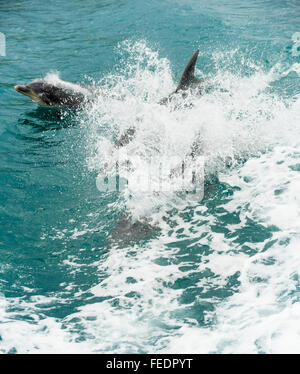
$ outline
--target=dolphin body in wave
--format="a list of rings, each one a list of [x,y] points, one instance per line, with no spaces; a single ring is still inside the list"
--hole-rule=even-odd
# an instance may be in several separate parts
[[[48,82],[45,80],[36,80],[26,85],[17,85],[13,88],[18,92],[27,96],[40,105],[45,107],[66,108],[79,108],[84,106],[88,102],[93,100],[97,94],[97,89],[93,87],[77,83],[73,83],[65,81],[61,81],[56,84]],[[170,103],[176,96],[181,94],[182,98],[185,98],[187,89],[193,92],[191,93],[203,94],[203,80],[195,79],[195,67],[199,51],[200,50],[196,50],[187,64],[184,70],[176,90],[167,97],[160,100],[158,103],[164,105]]]
[[[57,83],[51,83],[44,80],[36,80],[26,85],[16,85],[14,88],[16,91],[29,97],[43,107],[79,109],[99,95],[99,91],[94,87],[85,85],[78,83],[73,83],[65,81],[60,81]],[[204,80],[197,79],[195,76],[195,66],[199,54],[199,50],[196,50],[185,67],[176,90],[168,96],[161,99],[158,103],[162,105],[168,105],[177,98],[181,98],[184,99],[187,95],[187,91],[189,91],[193,94],[200,95],[204,94]],[[115,143],[115,147],[119,148],[125,146],[133,140],[135,133],[135,128],[131,127],[125,131]]]
[[[17,85],[14,87],[16,91],[27,96],[40,105],[45,107],[78,109],[83,108],[86,103],[90,102],[99,95],[99,91],[93,87],[65,81],[59,81],[57,84],[48,82],[45,80],[36,80],[26,85]],[[128,241],[145,239],[147,236],[156,234],[156,228],[146,221],[137,222],[133,221],[131,217],[126,215],[120,217],[112,234],[111,240],[111,244],[120,245],[120,241],[129,244]],[[194,74],[199,50],[196,50],[188,62],[183,72],[176,90],[166,97],[161,99],[157,104],[168,105],[176,98],[183,99],[187,96],[188,89],[192,94],[201,95],[204,93],[204,81],[196,78]],[[115,143],[115,147],[118,148],[125,146],[132,141],[135,135],[135,128],[129,127]]]

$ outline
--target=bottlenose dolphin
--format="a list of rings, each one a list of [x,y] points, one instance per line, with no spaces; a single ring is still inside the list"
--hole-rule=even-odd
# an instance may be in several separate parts
[[[45,80],[36,80],[26,85],[18,85],[14,86],[16,91],[29,97],[34,101],[43,106],[50,107],[67,107],[74,108],[82,106],[83,104],[92,99],[94,94],[95,97],[96,89],[93,87],[77,83],[73,83],[65,81],[60,81],[57,84],[48,82]],[[203,93],[203,80],[195,78],[195,67],[199,51],[200,50],[196,50],[188,62],[184,70],[176,90],[167,97],[160,100],[159,104],[169,104],[178,93],[184,98],[186,95],[185,91],[190,90],[194,93],[201,94]]]
[[[17,85],[14,87],[16,91],[29,97],[34,101],[41,105],[46,107],[71,108],[79,108],[85,106],[83,105],[92,100],[97,94],[97,88],[77,83],[73,83],[61,80],[57,83],[52,83],[45,80],[36,80],[26,85]],[[176,90],[166,97],[160,100],[157,104],[166,105],[172,102],[176,97],[184,99],[187,95],[187,90],[190,90],[192,94],[202,95],[204,91],[204,81],[195,77],[195,66],[199,54],[199,50],[196,50],[185,67]],[[115,146],[118,148],[126,145],[135,137],[135,128],[131,127],[116,141]]]
[[[95,91],[93,87],[75,83],[64,81],[60,81],[58,84],[50,83],[44,80],[37,80],[25,85],[17,85],[13,88],[18,92],[30,97],[34,101],[43,106],[50,107],[62,107],[77,108],[81,106],[92,98]]]

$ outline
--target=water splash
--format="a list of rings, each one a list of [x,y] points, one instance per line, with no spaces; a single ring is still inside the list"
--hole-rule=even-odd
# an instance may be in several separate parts
[[[105,77],[99,84],[102,93],[89,111],[88,121],[83,124],[89,128],[91,156],[88,161],[89,169],[99,172],[102,178],[116,174],[116,163],[118,163],[118,172],[125,175],[131,188],[125,193],[126,205],[134,216],[148,215],[162,208],[166,210],[173,199],[178,200],[173,193],[163,193],[157,194],[147,193],[147,179],[141,194],[133,188],[154,164],[164,163],[173,158],[180,164],[191,152],[196,142],[199,146],[201,157],[205,157],[205,176],[214,175],[230,166],[234,167],[250,157],[256,157],[273,145],[274,119],[287,110],[286,103],[274,93],[268,92],[270,85],[280,74],[280,66],[276,66],[266,73],[251,60],[242,62],[235,73],[229,71],[228,66],[230,59],[237,51],[215,54],[214,59],[218,72],[215,76],[208,78],[206,94],[201,97],[189,95],[186,99],[188,106],[181,102],[175,106],[158,105],[159,100],[174,90],[177,84],[173,81],[169,62],[164,58],[159,58],[158,53],[150,49],[144,42],[132,43],[128,41],[118,46],[118,50],[122,57],[120,71],[120,75]],[[136,128],[134,139],[121,149],[115,150],[114,141],[130,128]],[[246,64],[255,72],[249,76],[241,74]],[[128,164],[117,162],[129,157],[132,170],[128,171]],[[142,209],[135,212],[137,206]]]

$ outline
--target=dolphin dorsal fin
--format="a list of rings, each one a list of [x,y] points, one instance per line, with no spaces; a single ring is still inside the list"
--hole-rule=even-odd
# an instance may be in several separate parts
[[[196,80],[195,75],[194,77],[195,67],[196,63],[199,52],[199,50],[196,50],[190,59],[186,66],[182,75],[179,83],[177,88],[175,92],[177,92],[180,90],[186,90],[190,84]]]

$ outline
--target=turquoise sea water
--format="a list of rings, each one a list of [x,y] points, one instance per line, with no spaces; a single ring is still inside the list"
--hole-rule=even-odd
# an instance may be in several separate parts
[[[299,92],[300,52],[300,2],[272,0],[238,1],[155,0],[53,1],[47,2],[29,1],[0,1],[0,31],[6,36],[6,55],[0,58],[0,353],[300,353],[299,295],[300,251],[300,120]],[[191,200],[181,195],[135,191],[129,193],[101,192],[97,187],[97,177],[114,164],[113,139],[131,126],[138,127],[137,136],[128,146],[133,162],[139,158],[143,160],[128,177],[133,186],[137,174],[147,168],[151,158],[173,151],[184,158],[199,132],[208,178],[203,199]],[[12,86],[45,77],[51,81],[64,80],[96,85],[103,93],[93,105],[78,113],[45,109],[13,90]],[[210,90],[200,98],[193,98],[193,107],[174,110],[156,103],[175,89],[184,67],[193,52],[200,48],[195,74],[209,82]],[[154,229],[140,232],[138,224],[147,217]],[[127,215],[133,216],[131,224],[125,220]]]

